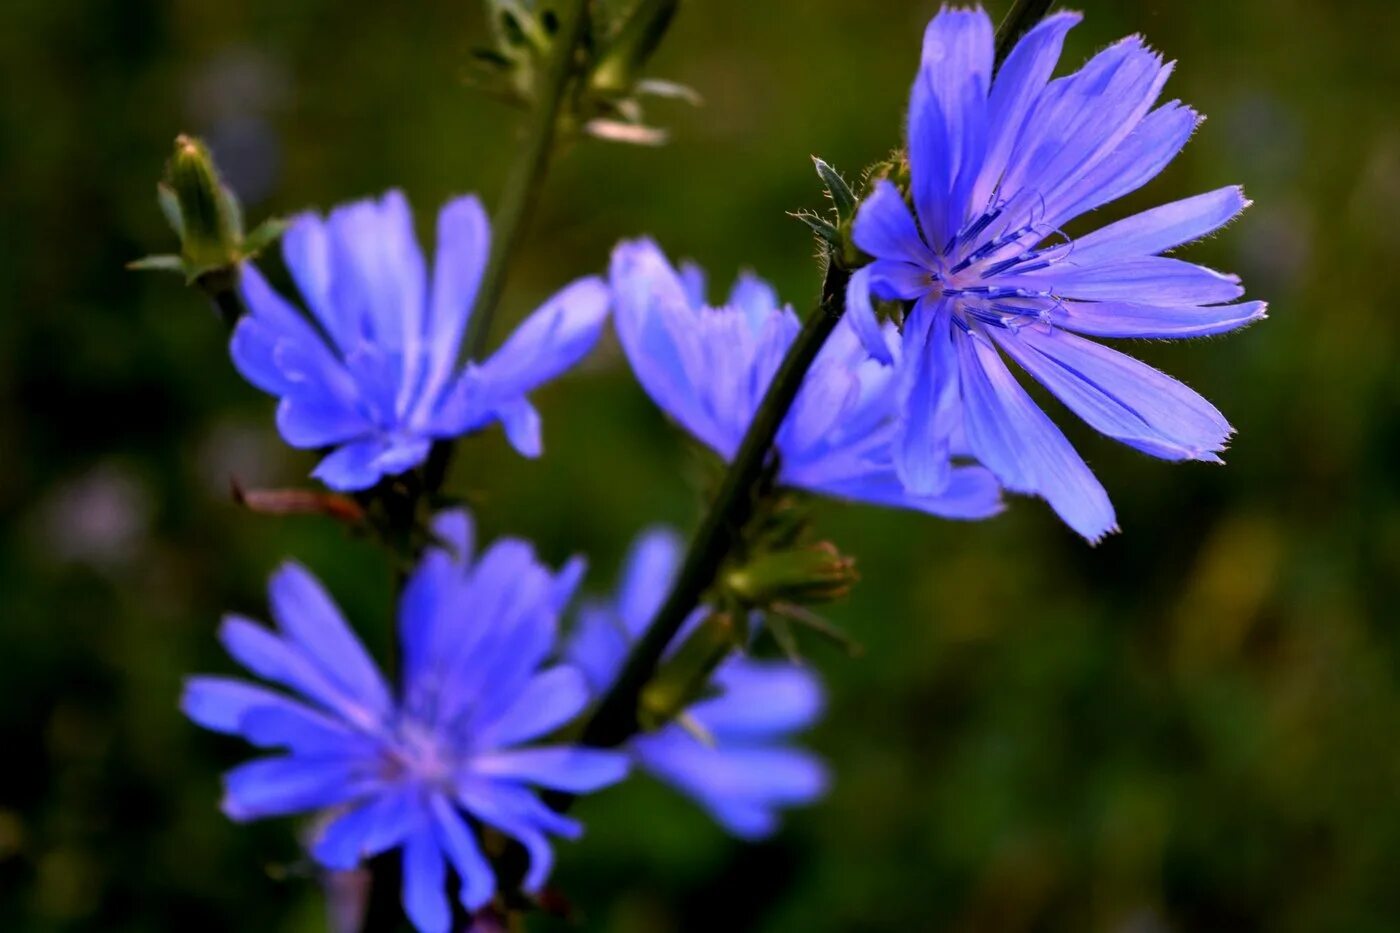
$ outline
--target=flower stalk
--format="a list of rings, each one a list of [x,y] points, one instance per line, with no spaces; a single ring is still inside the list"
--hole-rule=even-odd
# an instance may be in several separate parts
[[[807,372],[844,312],[844,296],[851,272],[835,262],[828,264],[820,305],[808,319],[780,365],[704,519],[689,545],[684,561],[667,596],[644,635],[635,644],[622,671],[589,720],[582,735],[584,744],[600,747],[617,746],[638,731],[638,701],[674,636],[714,581],[751,512],[753,487],[764,473],[779,429],[798,394]]]
[[[509,262],[534,211],[546,175],[560,123],[560,114],[575,68],[578,51],[587,33],[587,0],[565,0],[557,5],[558,27],[551,46],[551,53],[532,107],[522,149],[506,182],[493,222],[492,249],[472,314],[468,320],[464,343],[465,358],[477,360],[485,349],[491,321],[504,289]]]
[[[845,294],[852,270],[843,263],[838,243],[828,250],[828,262],[819,309],[808,318],[773,379],[713,502],[692,540],[680,570],[666,598],[644,635],[636,642],[619,677],[596,708],[583,733],[583,743],[600,747],[617,746],[639,731],[639,701],[676,633],[713,584],[750,514],[753,490],[769,462],[777,434],[808,372],[845,310]],[[1019,38],[1044,16],[1054,0],[1018,0],[996,31],[996,56],[999,63]],[[825,181],[828,167],[819,162],[818,171]]]

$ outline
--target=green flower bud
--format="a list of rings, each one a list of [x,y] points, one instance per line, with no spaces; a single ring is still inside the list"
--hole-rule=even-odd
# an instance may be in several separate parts
[[[813,545],[759,554],[725,573],[722,583],[727,593],[743,605],[756,608],[766,608],[778,603],[806,604],[831,601],[846,596],[857,579],[853,558],[842,555],[831,542],[820,542]]]
[[[631,93],[638,81],[641,70],[656,51],[679,6],[679,0],[639,0],[629,13],[623,18],[611,37],[603,46],[589,79],[590,87],[597,93],[622,96]]]
[[[181,134],[176,140],[174,153],[168,164],[161,197],[163,208],[181,240],[181,254],[189,271],[196,273],[234,264],[238,261],[243,236],[241,211],[235,197],[223,182],[206,146],[198,139]]]

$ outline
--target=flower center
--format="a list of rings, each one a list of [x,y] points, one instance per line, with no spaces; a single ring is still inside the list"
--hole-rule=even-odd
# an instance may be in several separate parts
[[[447,786],[451,784],[456,762],[435,732],[414,719],[405,719],[399,726],[393,741],[384,751],[384,766],[387,778],[396,781],[411,780],[435,786]]]
[[[1059,303],[1048,282],[1028,283],[1020,277],[1048,268],[1068,255],[1069,239],[1064,244],[1037,249],[1037,244],[1058,231],[1033,222],[1010,230],[1008,224],[996,225],[1003,219],[1004,207],[993,207],[969,224],[938,253],[938,266],[931,271],[932,285],[942,297],[952,299],[954,322],[967,331],[974,322],[1000,328],[1017,329],[1028,324],[1049,320],[1050,312]]]

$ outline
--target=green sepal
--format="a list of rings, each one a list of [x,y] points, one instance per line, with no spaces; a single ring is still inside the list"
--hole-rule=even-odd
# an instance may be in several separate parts
[[[857,205],[856,197],[847,183],[837,170],[819,157],[813,156],[814,166],[834,205],[839,219],[843,221],[853,219]]]
[[[179,255],[166,254],[149,256],[127,263],[126,268],[133,271],[152,271],[169,272],[185,275],[185,262]]]

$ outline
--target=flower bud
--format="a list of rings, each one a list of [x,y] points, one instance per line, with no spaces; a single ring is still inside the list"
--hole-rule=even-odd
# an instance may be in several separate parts
[[[609,41],[604,44],[589,79],[590,87],[596,92],[608,95],[626,95],[631,93],[638,80],[641,70],[656,51],[679,6],[679,0],[639,0],[632,10],[624,17]]]
[[[268,219],[245,237],[241,208],[235,196],[223,181],[205,144],[194,137],[179,135],[175,142],[175,150],[167,165],[164,179],[157,186],[158,201],[167,221],[180,241],[180,254],[149,256],[129,264],[128,269],[169,271],[184,275],[187,284],[198,284],[211,295],[228,294],[237,280],[239,263],[254,256],[277,239],[285,228],[284,222],[276,218]]]
[[[174,153],[168,164],[162,195],[168,217],[172,212],[170,191],[174,199],[172,225],[181,239],[181,254],[189,268],[203,270],[231,265],[237,261],[242,237],[242,217],[236,198],[223,182],[205,145],[193,137],[182,135],[176,138]]]
[[[831,542],[821,542],[812,545],[760,554],[727,572],[722,581],[725,591],[743,605],[757,608],[768,607],[776,603],[806,604],[831,601],[847,595],[857,579],[853,558],[842,555]]]

